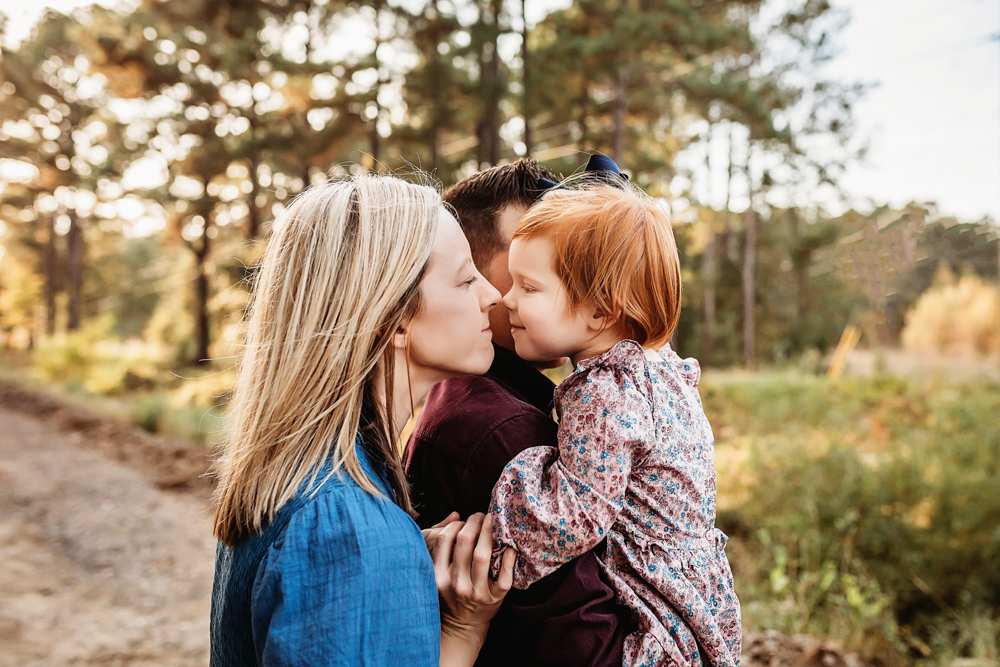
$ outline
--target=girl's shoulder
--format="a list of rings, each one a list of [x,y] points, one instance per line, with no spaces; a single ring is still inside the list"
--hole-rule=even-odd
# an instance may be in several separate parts
[[[693,388],[697,388],[700,381],[701,370],[699,362],[694,357],[682,358],[667,344],[657,352],[662,358],[666,369],[679,376],[687,384]]]
[[[627,339],[619,342],[606,352],[594,356],[580,362],[574,374],[587,374],[597,371],[618,371],[633,375],[641,375],[645,373],[645,352],[641,345],[633,340]]]
[[[584,387],[597,388],[604,393],[613,393],[637,391],[648,397],[649,391],[649,380],[643,348],[634,340],[622,340],[608,351],[582,361],[571,375],[566,378],[557,388],[557,395],[564,395],[569,391],[582,391]]]
[[[646,350],[636,341],[627,339],[619,342],[608,351],[582,361],[573,373],[564,380],[557,389],[557,395],[564,395],[571,390],[582,391],[584,385],[604,387],[606,392],[628,392],[634,390],[649,398],[655,391],[655,387],[665,375],[669,380],[669,384],[682,383],[696,390],[700,380],[701,371],[699,362],[693,358],[681,358],[668,344],[655,353]]]

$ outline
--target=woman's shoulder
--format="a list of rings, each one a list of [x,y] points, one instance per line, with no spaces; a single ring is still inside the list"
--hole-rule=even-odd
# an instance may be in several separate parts
[[[384,489],[377,495],[360,487],[346,472],[341,470],[328,476],[314,491],[303,494],[291,509],[287,532],[291,534],[310,534],[318,538],[353,540],[363,535],[372,538],[380,536],[395,542],[409,542],[408,537],[420,538],[419,530],[412,518],[396,505]]]
[[[397,546],[410,543],[424,545],[419,529],[411,517],[393,502],[390,489],[360,446],[357,456],[363,470],[379,489],[378,494],[362,489],[343,467],[335,470],[328,460],[314,476],[308,479],[295,497],[279,513],[276,519],[285,525],[282,536],[276,541],[275,547],[281,549],[287,544],[300,544],[307,547],[312,540],[324,540],[331,545],[340,541],[372,540],[376,542],[389,542]]]

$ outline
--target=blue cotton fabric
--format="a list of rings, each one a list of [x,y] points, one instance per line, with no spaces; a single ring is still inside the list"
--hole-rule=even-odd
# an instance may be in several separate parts
[[[326,480],[315,494],[303,492],[279,511],[274,521],[261,532],[230,547],[218,545],[212,606],[211,667],[309,665],[336,666],[438,665],[440,648],[439,606],[431,559],[415,522],[390,500],[369,495],[345,473]],[[391,493],[383,475],[374,472],[371,463],[358,446],[359,460],[389,498]],[[328,463],[319,479],[330,471]]]

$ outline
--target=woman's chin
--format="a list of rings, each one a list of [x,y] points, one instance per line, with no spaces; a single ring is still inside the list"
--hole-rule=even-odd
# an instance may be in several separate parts
[[[464,373],[471,375],[482,375],[489,371],[492,365],[494,358],[494,349],[492,343],[492,337],[487,338],[486,347],[476,352]]]

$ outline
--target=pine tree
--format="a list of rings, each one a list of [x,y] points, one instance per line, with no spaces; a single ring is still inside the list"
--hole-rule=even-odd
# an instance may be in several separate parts
[[[84,44],[87,27],[73,17],[48,10],[29,37],[16,50],[2,49],[0,68],[3,103],[0,107],[0,126],[14,127],[17,136],[0,135],[0,157],[28,164],[37,171],[37,177],[5,187],[0,198],[0,208],[17,210],[17,219],[8,221],[19,226],[33,223],[44,240],[44,249],[38,248],[40,272],[45,278],[45,330],[50,334],[55,331],[57,291],[66,290],[66,328],[71,331],[80,327],[83,314],[83,290],[86,247],[85,232],[98,198],[100,183],[120,174],[121,126],[106,109],[107,95],[99,80],[89,76],[90,65]],[[60,261],[58,236],[65,236],[65,257]],[[89,21],[89,15],[81,10],[80,16]]]

